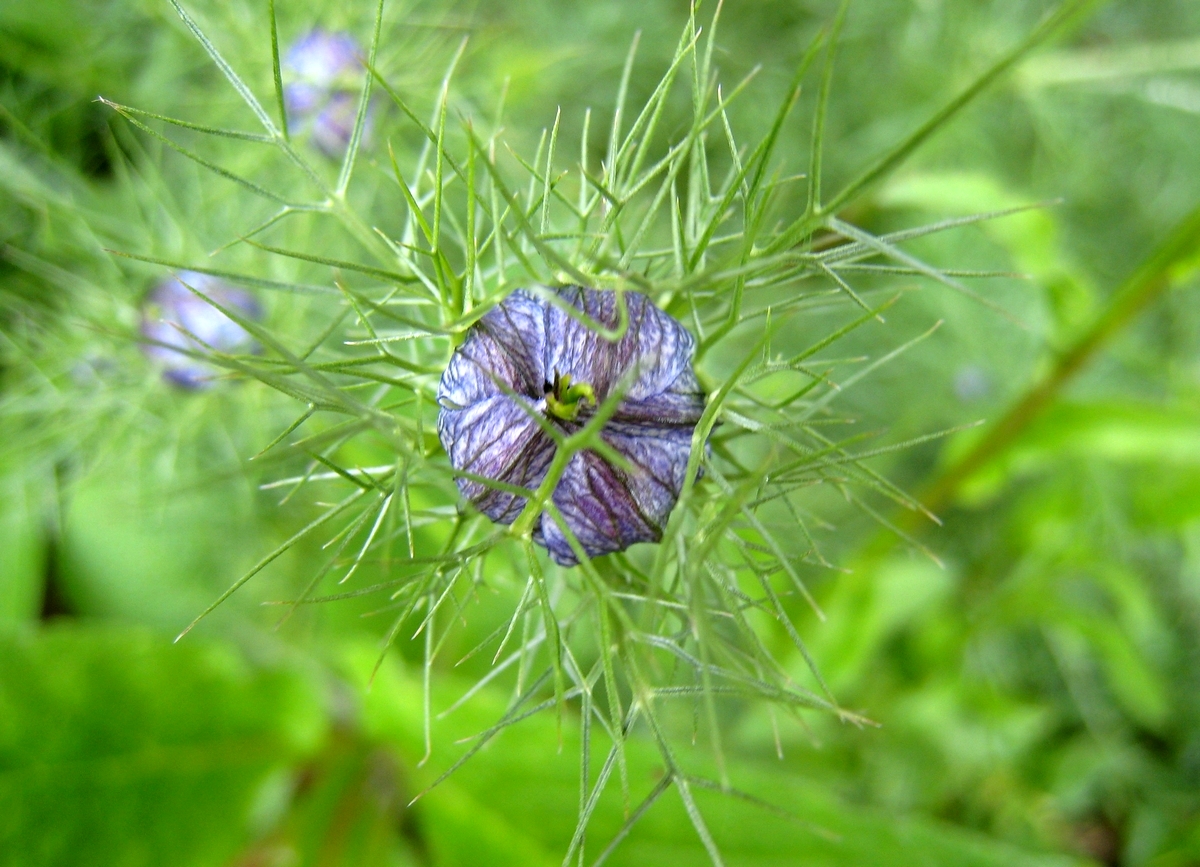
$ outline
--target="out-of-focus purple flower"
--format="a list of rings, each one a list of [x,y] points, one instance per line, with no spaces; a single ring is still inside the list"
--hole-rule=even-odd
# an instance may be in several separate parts
[[[318,27],[297,40],[288,50],[283,61],[283,71],[287,79],[284,89],[284,101],[290,130],[297,134],[310,133],[314,144],[325,154],[336,159],[344,153],[353,131],[364,71],[359,46],[352,36],[343,32],[332,33]],[[371,111],[369,106],[364,136],[364,144],[370,127]]]
[[[991,378],[985,369],[977,365],[968,365],[960,370],[955,374],[953,385],[956,396],[963,402],[971,402],[980,400],[989,396],[992,389]]]
[[[162,364],[164,378],[185,389],[196,390],[210,386],[216,372],[212,367],[177,350],[202,351],[209,348],[228,353],[246,352],[255,350],[254,340],[240,325],[189,290],[190,286],[224,307],[236,310],[249,319],[261,318],[261,307],[255,298],[243,291],[230,286],[216,277],[191,271],[183,271],[155,285],[142,304],[140,332],[147,342],[142,345],[145,354]]]
[[[619,341],[609,341],[542,296],[518,290],[476,322],[451,360],[439,384],[439,436],[454,468],[484,478],[533,490],[543,481],[557,448],[534,416],[570,435],[580,429],[615,390],[624,389],[616,410],[599,435],[628,465],[619,468],[591,449],[574,453],[550,498],[589,557],[620,551],[637,542],[658,541],[684,484],[693,433],[706,402],[693,370],[694,339],[679,323],[638,292],[626,292],[629,327]],[[461,476],[457,483],[463,495],[494,522],[513,523],[527,499]],[[575,287],[553,290],[563,302],[611,329],[618,324],[616,292]],[[574,565],[578,561],[560,526],[547,514],[541,515],[532,534],[560,565]]]

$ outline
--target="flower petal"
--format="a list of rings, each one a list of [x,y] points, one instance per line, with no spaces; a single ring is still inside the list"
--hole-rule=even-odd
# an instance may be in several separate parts
[[[443,407],[456,408],[467,407],[479,400],[509,391],[537,399],[542,398],[545,379],[543,364],[543,347],[545,342],[544,315],[541,302],[519,290],[513,293],[472,327],[465,341],[454,354],[439,386],[439,401]]]
[[[623,473],[612,466],[591,449],[577,453],[572,457],[551,498],[570,530],[576,537],[589,557],[593,557],[622,550],[638,542],[660,540],[662,532],[661,526],[642,512],[630,491]],[[575,565],[578,561],[562,529],[551,516],[543,514],[539,544],[545,545],[554,559],[561,565]]]
[[[663,529],[684,485],[693,431],[691,427],[666,427],[656,428],[611,422],[603,431],[602,438],[629,462],[631,469],[620,473],[624,484],[637,506],[639,512],[659,529]]]
[[[530,489],[535,489],[544,477],[555,450],[554,442],[545,434],[531,415],[532,408],[523,408],[518,402],[521,398],[498,394],[474,402],[462,409],[444,409],[439,413],[438,424],[439,437],[454,467],[481,477]],[[479,481],[459,477],[457,483],[461,493],[494,522],[507,524],[513,521],[524,507],[526,497],[496,489]]]
[[[209,299],[250,319],[261,319],[262,308],[253,296],[212,276],[191,271],[182,272],[157,284],[142,302],[140,332],[147,342],[141,347],[147,356],[162,363],[164,376],[172,383],[188,389],[200,389],[212,384],[217,371],[204,362],[186,355],[186,351],[203,351],[207,348],[220,352],[258,351],[250,334],[239,324],[211,304]],[[209,300],[196,296],[191,289],[202,292]]]
[[[639,401],[668,390],[690,368],[694,345],[691,335],[677,322],[639,292],[624,292],[629,321],[626,332],[619,341],[611,342],[551,303],[546,303],[546,332],[547,336],[545,370],[571,375],[573,381],[590,383],[600,401],[608,396],[627,371],[634,370],[634,379],[625,394],[625,400]],[[567,287],[558,292],[563,300],[606,327],[613,328],[620,322],[616,292]]]
[[[350,34],[342,32],[329,32],[316,27],[293,43],[286,53],[283,63],[285,69],[302,80],[323,88],[329,88],[342,74],[356,70],[359,66],[360,49],[356,41]]]
[[[621,403],[613,417],[613,422],[668,427],[687,427],[689,431],[697,424],[703,414],[706,398],[692,370],[684,369],[666,390],[639,400],[626,400]]]

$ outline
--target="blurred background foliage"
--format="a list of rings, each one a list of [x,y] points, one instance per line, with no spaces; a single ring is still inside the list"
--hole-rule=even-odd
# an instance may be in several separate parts
[[[314,545],[291,550],[179,646],[168,640],[249,565],[296,530],[301,513],[247,463],[289,420],[253,386],[174,394],[136,350],[136,305],[159,270],[114,262],[106,246],[197,260],[243,224],[236,197],[132,131],[94,97],[215,123],[238,112],[236,98],[167,5],[150,0],[13,0],[0,5],[0,819],[0,865],[557,864],[572,833],[578,796],[578,733],[539,716],[506,733],[413,807],[407,804],[463,751],[455,740],[485,729],[504,711],[506,692],[486,688],[423,736],[422,689],[444,710],[488,669],[484,659],[453,667],[474,641],[446,654],[427,685],[404,642],[369,691],[365,685],[385,623],[357,601],[310,607],[278,630],[262,601],[286,597],[321,554]],[[830,524],[824,555],[841,569],[815,581],[824,622],[796,608],[802,631],[839,700],[881,724],[858,730],[821,715],[781,725],[766,708],[746,707],[726,719],[734,782],[791,815],[711,792],[698,796],[729,864],[956,865],[1096,863],[1161,867],[1200,865],[1200,289],[1184,263],[1148,306],[1125,314],[1036,415],[968,475],[953,472],[988,427],[878,457],[873,467],[911,492],[931,494],[944,526],[903,525],[908,542],[823,492],[811,507]],[[1189,0],[1111,0],[1021,65],[914,156],[892,180],[855,206],[854,221],[873,232],[1042,201],[1046,207],[921,240],[911,248],[928,261],[1026,274],[984,281],[984,291],[1023,324],[916,280],[888,326],[912,334],[945,320],[935,336],[848,393],[842,406],[866,429],[885,428],[896,441],[1002,414],[1033,389],[1111,306],[1122,283],[1200,200],[1200,6]],[[459,79],[463,111],[488,112],[506,87],[508,138],[533,146],[559,106],[572,115],[576,153],[582,107],[608,113],[631,38],[641,31],[632,95],[646,97],[669,61],[687,11],[681,0],[389,5],[379,69],[427,108],[457,41],[470,36]],[[1033,27],[1051,5],[1043,0],[859,0],[851,5],[833,85],[826,164],[834,185],[849,178]],[[837,9],[817,0],[730,1],[723,16],[719,63],[728,82],[761,65],[758,96],[738,106],[738,123],[765,129],[805,46]],[[239,1],[189,6],[255,87],[270,92],[266,4]],[[609,864],[707,863],[680,805],[661,801],[613,852]],[[369,33],[369,4],[279,0],[281,44],[315,25]],[[630,756],[633,788],[651,790],[662,771],[651,749]],[[596,855],[622,826],[621,805],[608,805],[589,834]],[[479,640],[504,620],[506,608],[482,603],[470,631]],[[797,113],[784,141],[802,155],[810,135]],[[874,353],[881,332],[864,329],[846,354]],[[243,165],[261,157],[230,149]]]

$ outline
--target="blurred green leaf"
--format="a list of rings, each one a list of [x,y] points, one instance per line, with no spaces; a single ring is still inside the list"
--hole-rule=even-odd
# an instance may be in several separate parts
[[[734,785],[774,805],[768,808],[697,784],[691,787],[728,865],[792,865],[849,867],[900,863],[917,867],[979,867],[1025,865],[1032,867],[1064,867],[1083,863],[1069,858],[1034,854],[928,820],[890,816],[878,811],[848,806],[810,781],[777,768],[742,759],[734,776]],[[560,737],[553,712],[544,712],[506,732],[417,802],[421,826],[436,865],[559,864],[574,829],[579,793],[579,743],[577,721],[564,726]],[[710,863],[676,793],[668,789],[605,862],[612,865],[706,865]],[[364,725],[374,736],[397,745],[408,756],[423,754],[421,685],[396,665],[384,664],[364,700]],[[434,731],[434,769],[423,769],[414,779],[427,785],[449,758],[468,748],[452,744],[490,728],[505,712],[504,694],[486,689],[452,715],[438,721]],[[660,781],[664,766],[648,739],[635,738],[626,745],[634,804]],[[602,799],[588,834],[586,863],[591,864],[620,830],[626,816],[617,791]],[[363,684],[375,661],[376,649],[359,646],[345,654],[350,677]],[[470,686],[445,677],[435,686],[434,709]],[[713,775],[712,760],[706,751],[677,757],[701,774]],[[594,749],[592,781],[605,756]]]
[[[914,556],[894,558],[868,573],[846,575],[840,579],[827,600],[822,602],[827,618],[814,626],[813,646],[827,678],[839,690],[852,690],[866,673],[887,641],[916,620],[936,612],[951,592],[957,575],[927,559]]]
[[[1061,206],[1055,203],[1048,203],[981,224],[982,231],[1009,255],[1016,270],[1029,276],[1044,293],[1054,319],[1055,332],[1064,334],[1084,323],[1095,307],[1095,291],[1085,271],[1074,262],[1062,243],[1059,223]],[[938,216],[965,215],[1029,207],[1033,203],[1022,197],[995,177],[979,172],[927,172],[903,176],[889,183],[880,195],[880,203],[886,207],[917,208]]]
[[[244,560],[254,556],[254,504],[244,485],[228,481],[197,486],[171,478],[159,478],[153,468],[119,466],[115,469],[89,475],[73,487],[65,515],[59,576],[70,607],[83,614],[113,617],[178,631],[211,601]],[[129,462],[139,460],[136,453],[124,456]]]
[[[82,95],[106,85],[111,87],[114,77],[125,77],[136,62],[150,23],[149,4],[131,0],[104,0],[95,3],[76,0],[49,0],[42,4],[7,3],[0,7],[0,53],[4,58],[4,65],[47,79],[55,85]]]
[[[45,544],[41,516],[21,483],[11,480],[0,479],[0,628],[35,619],[41,605],[45,558]]]
[[[409,867],[422,863],[419,854],[423,845],[406,804],[411,797],[404,768],[392,751],[357,737],[357,733],[346,728],[336,731],[320,755],[300,769],[299,784],[281,794],[293,796],[291,807],[281,824],[239,857],[237,865],[286,864],[298,867]]]
[[[254,665],[232,648],[196,642],[174,647],[160,634],[71,626],[0,636],[0,864],[14,867],[152,865],[220,865],[226,863],[269,816],[282,772],[320,747],[326,727],[319,693],[305,677],[288,668]]]
[[[1057,467],[1062,460],[1093,461],[1147,468],[1171,468],[1177,482],[1200,475],[1200,413],[1185,405],[1174,406],[1111,400],[1087,402],[1060,402],[1031,424],[1003,455],[986,466],[964,486],[963,498],[970,503],[978,503],[993,495],[1014,479],[1036,475]],[[948,465],[965,453],[984,435],[978,431],[971,431],[956,439],[943,455]],[[1173,497],[1172,504],[1178,507],[1187,501]]]

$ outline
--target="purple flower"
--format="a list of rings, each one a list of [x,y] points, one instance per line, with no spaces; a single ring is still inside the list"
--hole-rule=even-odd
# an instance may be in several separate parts
[[[251,336],[237,323],[189,290],[190,286],[224,307],[236,309],[246,317],[256,319],[261,316],[261,309],[256,299],[212,276],[184,270],[177,276],[162,281],[149,293],[142,306],[140,332],[147,341],[142,347],[146,355],[162,364],[164,377],[175,385],[191,390],[206,388],[211,384],[215,371],[208,365],[177,350],[202,351],[209,348],[228,353],[253,351],[255,346]]]
[[[537,422],[538,416],[568,436],[581,429],[616,388],[624,389],[616,410],[599,433],[604,442],[625,459],[627,467],[617,467],[590,448],[572,455],[550,498],[589,557],[626,549],[637,542],[658,541],[684,483],[693,432],[706,404],[692,367],[694,342],[689,332],[640,293],[626,292],[629,326],[619,341],[609,341],[544,297],[518,290],[476,322],[451,360],[439,383],[439,436],[455,470],[535,491],[544,478],[556,452],[556,444]],[[457,483],[463,495],[494,522],[511,524],[524,508],[527,498],[461,476]],[[560,300],[610,329],[618,325],[618,297],[611,291],[569,287],[553,290]],[[532,536],[562,566],[578,562],[560,526],[545,513],[535,523]]]
[[[311,133],[312,141],[326,155],[336,159],[344,153],[353,131],[362,79],[363,68],[359,46],[352,36],[346,32],[330,33],[318,27],[297,40],[288,50],[283,62],[283,68],[288,80],[284,88],[284,101],[290,129],[296,134]],[[371,116],[369,111],[364,136],[365,141]]]
[[[979,400],[988,397],[992,389],[991,379],[985,369],[978,365],[969,365],[959,370],[954,378],[953,385],[954,391],[959,400],[965,403]]]

